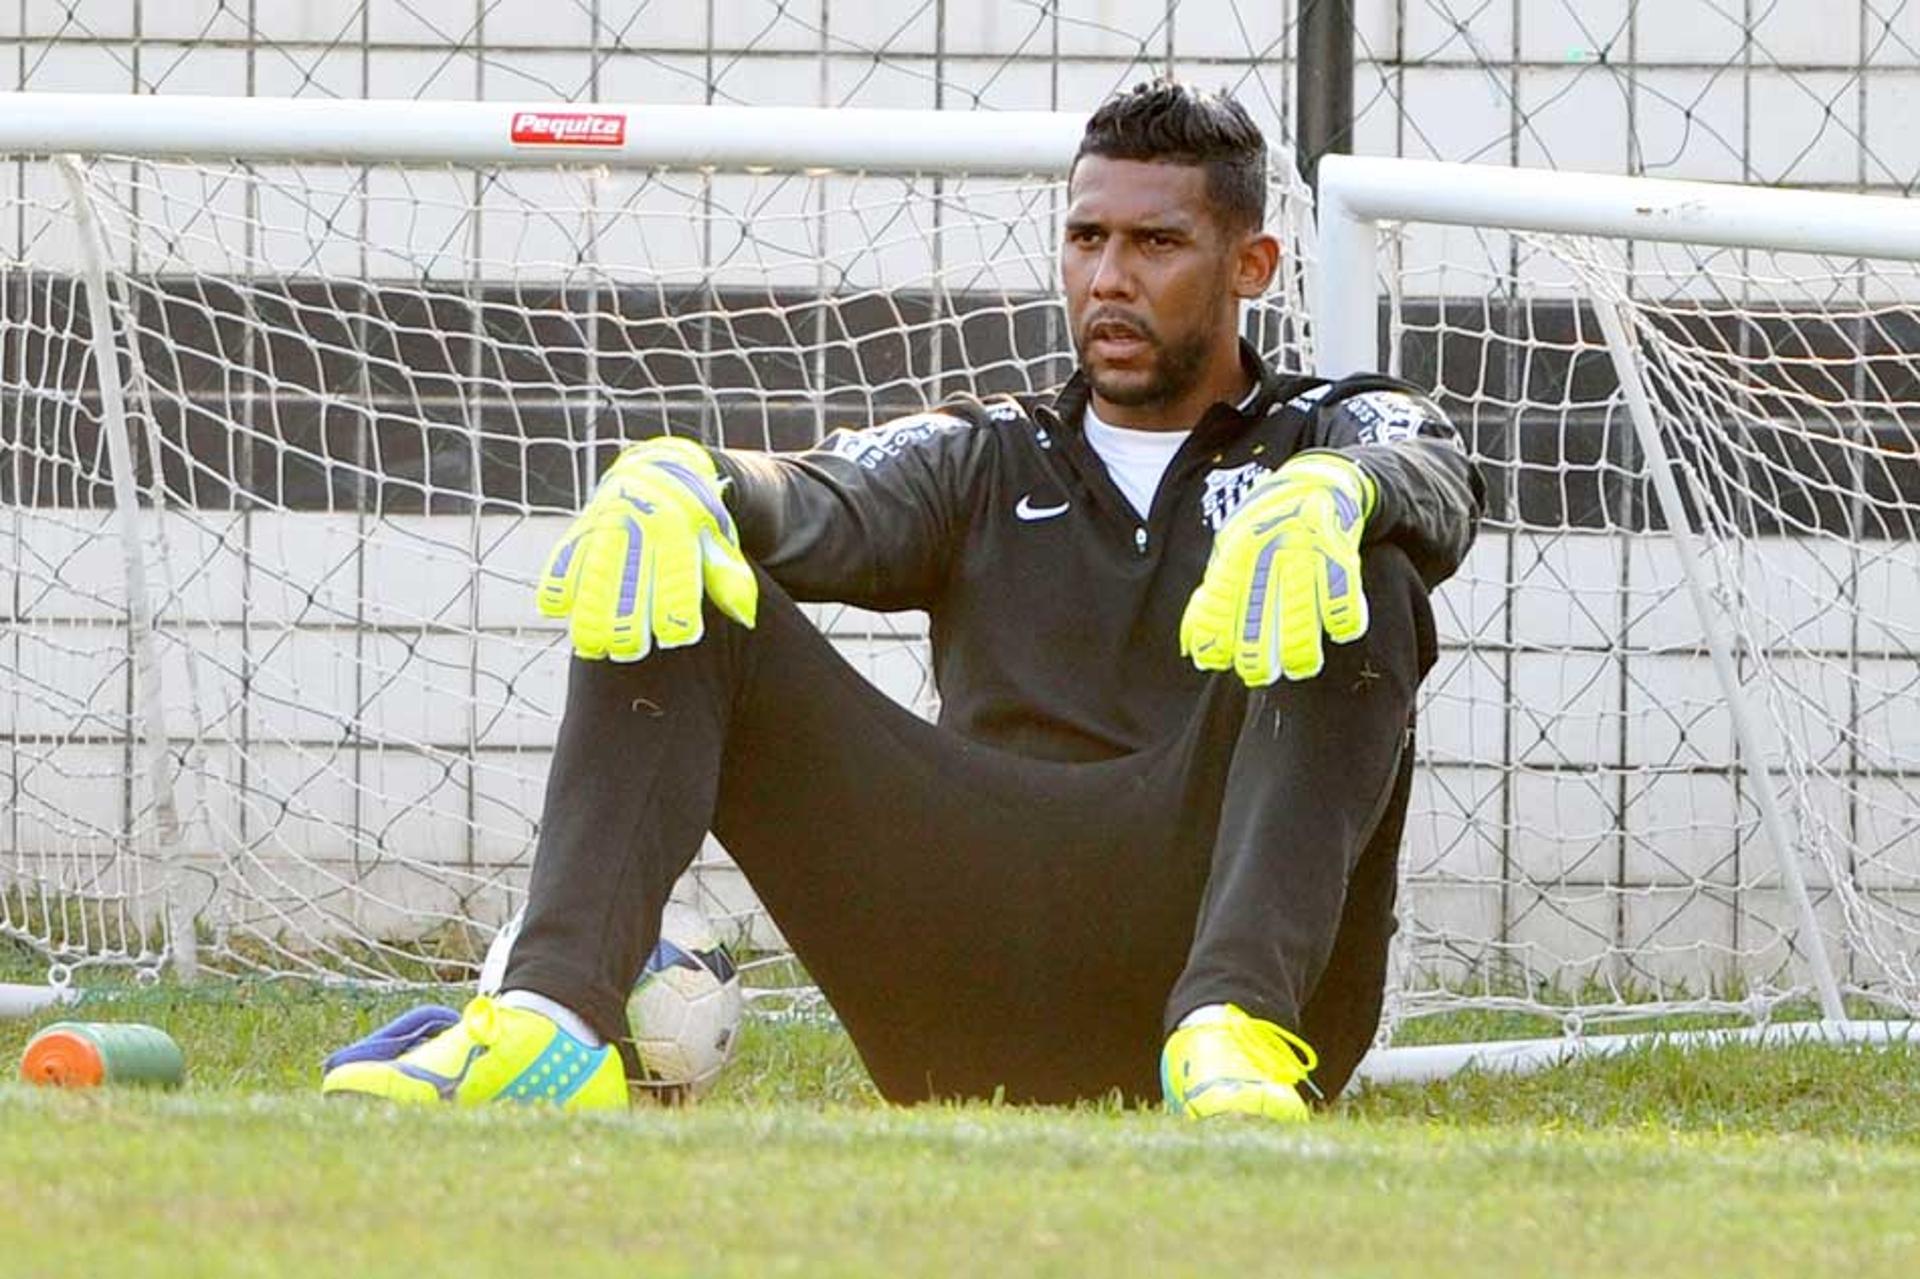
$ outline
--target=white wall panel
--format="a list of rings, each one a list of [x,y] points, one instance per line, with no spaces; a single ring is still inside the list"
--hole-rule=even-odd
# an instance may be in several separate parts
[[[248,603],[256,623],[357,624],[361,607],[358,576],[361,545],[358,515],[261,513],[249,515],[250,535]]]
[[[929,5],[895,6],[835,3],[828,16],[828,45],[831,52],[870,53],[880,51],[898,55],[934,52],[939,42],[938,24],[939,6]]]
[[[1605,534],[1570,532],[1562,534],[1517,534],[1514,541],[1512,608],[1514,637],[1519,642],[1547,647],[1577,645],[1595,647],[1607,645],[1618,631],[1620,562],[1627,553],[1626,542]]]
[[[1276,2],[1251,5],[1202,5],[1175,8],[1172,27],[1175,58],[1227,59],[1272,62],[1293,58],[1294,4]],[[1376,4],[1356,4],[1356,61],[1363,57],[1359,24],[1380,7]],[[1196,82],[1212,88],[1210,80],[1196,78]]]
[[[695,105],[709,101],[705,57],[697,54],[664,54],[623,52],[616,48],[605,55],[598,64],[599,101],[608,102],[627,102],[666,105]],[[654,4],[646,6],[648,11],[668,12],[671,7]]]
[[[1619,63],[1626,61],[1631,0],[1568,0],[1561,2],[1516,5],[1521,58],[1528,62],[1559,63],[1574,66],[1597,62],[1603,53],[1610,62]]]
[[[440,49],[376,48],[367,55],[368,97],[434,100],[471,100],[476,97],[479,84],[476,59],[469,53],[444,51]]]
[[[1712,180],[1740,180],[1744,174],[1746,110],[1742,76],[1724,67],[1704,69],[1664,69],[1653,65],[1636,73],[1635,134],[1640,171],[1659,177]]]
[[[794,100],[844,107],[867,108],[932,109],[936,104],[937,66],[932,58],[893,57],[880,62],[838,58],[829,61],[824,95],[819,91],[817,74],[807,83],[808,98]]]
[[[1063,0],[1059,5],[1059,41],[1062,54],[1106,58],[1144,56],[1151,59],[1164,57],[1174,29],[1167,0]]]
[[[1735,936],[1735,915],[1728,900],[1716,896],[1678,888],[1626,895],[1619,941],[1625,953],[1620,970],[1628,981],[1693,992],[1726,992],[1737,983],[1740,966],[1731,960],[1729,952]]]
[[[1502,62],[1510,59],[1514,41],[1515,14],[1513,6],[1479,0],[1421,0],[1403,6],[1404,52],[1412,60],[1447,61]]]
[[[1873,182],[1911,183],[1920,172],[1920,130],[1913,127],[1915,119],[1920,119],[1920,71],[1879,71],[1866,82],[1865,143],[1870,156],[1866,178]]]
[[[1479,761],[1500,758],[1507,725],[1506,695],[1502,683],[1502,666],[1499,654],[1454,650],[1443,652],[1423,685],[1418,731],[1424,755],[1440,761]]]
[[[1527,67],[1519,73],[1519,108],[1527,120],[1519,139],[1519,165],[1614,173],[1625,171],[1627,160],[1627,122],[1630,91],[1610,71],[1581,68],[1566,70]]]
[[[1417,770],[1413,782],[1405,842],[1401,854],[1403,875],[1411,881],[1437,877],[1495,884],[1503,875],[1502,804],[1502,778],[1497,769],[1440,764]]]
[[[263,44],[291,43],[344,44],[357,50],[366,10],[365,0],[299,0],[295,3],[262,4],[254,6],[253,26]]]
[[[288,858],[350,860],[356,843],[355,822],[358,773],[355,752],[337,747],[261,744],[249,747],[246,757],[246,790],[242,798],[243,824],[248,840],[234,853],[277,869],[287,867]]]
[[[139,0],[99,0],[82,5],[66,0],[24,0],[8,7],[2,34],[17,34],[44,39],[71,39],[77,37],[91,37],[97,39],[126,39],[134,35]]]
[[[464,761],[442,753],[422,753],[393,749],[362,750],[359,766],[363,792],[359,815],[358,843],[364,859],[386,857],[453,865],[465,864],[473,854],[469,818],[470,769]]]
[[[1508,138],[1512,124],[1513,102],[1505,75],[1477,68],[1414,66],[1405,71],[1403,103],[1405,139],[1403,155],[1416,158],[1435,158],[1499,164],[1509,163]]]
[[[73,853],[110,861],[119,856],[127,811],[126,753],[118,744],[86,745],[25,741],[16,744],[14,765],[18,783],[11,800],[21,849],[43,855],[25,859],[27,873],[50,877],[78,891],[87,891],[79,868],[64,864]],[[109,880],[92,891],[110,891],[119,885]]]
[[[128,93],[134,88],[131,51],[127,45],[55,43],[32,50],[21,78],[21,87],[35,91],[61,92]]]
[[[1673,772],[1632,779],[1627,783],[1625,877],[1628,882],[1679,885],[1706,883],[1728,886],[1738,884],[1741,867],[1736,857],[1733,835],[1738,819],[1734,777],[1726,774]]]
[[[1643,62],[1703,63],[1720,66],[1738,58],[1744,41],[1743,11],[1709,0],[1666,0],[1657,21],[1642,20],[1636,32],[1637,54]]]
[[[479,744],[486,747],[543,746],[552,743],[564,705],[570,657],[567,645],[555,636],[543,633],[529,636],[482,634],[476,638],[477,696],[473,709],[474,731]]]
[[[826,0],[733,0],[710,6],[712,23],[712,46],[718,50],[749,49],[756,51],[816,51],[827,45],[825,28],[827,8]],[[956,25],[962,25],[964,15],[956,15]]]
[[[1782,184],[1823,183],[1843,184],[1858,181],[1858,79],[1853,71],[1754,71],[1751,76],[1749,107],[1752,123],[1749,141],[1753,181]]]
[[[1852,68],[1860,61],[1863,19],[1871,45],[1873,31],[1881,26],[1881,19],[1870,11],[1874,8],[1887,9],[1905,6],[1859,5],[1840,3],[1788,3],[1757,5],[1752,8],[1753,42],[1759,54],[1770,61]]]

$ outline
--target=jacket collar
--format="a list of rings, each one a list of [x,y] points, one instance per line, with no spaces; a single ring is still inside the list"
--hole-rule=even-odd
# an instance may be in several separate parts
[[[1263,359],[1255,347],[1243,338],[1239,344],[1242,368],[1252,378],[1254,385],[1248,396],[1236,404],[1219,401],[1210,406],[1193,428],[1196,436],[1206,436],[1241,429],[1264,418],[1307,384],[1320,381],[1284,375]],[[1076,370],[1072,377],[1055,392],[1051,406],[1061,425],[1074,432],[1080,432],[1091,393],[1090,384],[1083,370]]]

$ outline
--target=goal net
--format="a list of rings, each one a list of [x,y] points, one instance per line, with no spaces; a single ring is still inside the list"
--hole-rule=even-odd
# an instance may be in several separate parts
[[[1395,1021],[1468,1007],[1551,1015],[1570,1030],[1662,1011],[1725,1012],[1763,1021],[1785,1010],[1912,1012],[1920,1003],[1920,556],[1914,543],[1920,515],[1920,239],[1904,201],[1377,161],[1333,161],[1322,176],[1321,270],[1380,282],[1344,300],[1330,290],[1317,317],[1325,362],[1363,364],[1384,350],[1405,377],[1432,386],[1471,435],[1491,485],[1491,514],[1465,573],[1438,598],[1445,653],[1427,688],[1394,1001]]]
[[[48,142],[16,141],[0,175],[0,516],[11,552],[0,566],[0,787],[0,930],[57,968],[111,965],[381,982],[464,978],[523,892],[564,688],[566,637],[534,611],[532,585],[546,551],[622,442],[670,431],[736,447],[787,449],[958,395],[1043,389],[1071,371],[1055,275],[1065,168],[1083,124],[1077,117],[617,109],[529,112],[504,106],[336,104],[43,101]],[[922,619],[824,607],[813,614],[857,666],[902,702],[932,712]],[[748,981],[780,983],[779,941],[719,848],[709,847],[680,889],[765,963]],[[1303,366],[1301,264],[1249,320],[1249,334],[1289,365]],[[1273,217],[1282,228],[1304,214],[1280,159]]]
[[[489,104],[205,103],[70,98],[71,118],[35,111],[41,142],[0,126],[0,521],[13,552],[0,561],[0,929],[57,978],[85,965],[382,983],[463,979],[523,893],[566,674],[565,635],[534,613],[531,584],[546,550],[621,442],[669,431],[733,446],[785,449],[967,392],[1040,389],[1069,371],[1054,268],[1076,117],[633,108],[534,114]],[[1466,1009],[1550,1015],[1573,1027],[1680,1009],[1764,1018],[1789,1004],[1914,1006],[1920,754],[1920,565],[1913,550],[1920,245],[1875,200],[1688,188],[1736,206],[1724,215],[1689,205],[1690,244],[1647,226],[1663,185],[1588,190],[1560,174],[1503,206],[1500,182],[1465,166],[1406,166],[1395,200],[1351,192],[1328,161],[1318,239],[1288,162],[1276,156],[1271,222],[1289,246],[1281,287],[1247,317],[1248,335],[1286,367],[1342,372],[1379,363],[1439,392],[1489,478],[1491,514],[1468,566],[1436,599],[1444,652],[1426,687],[1388,1028],[1413,1039],[1424,1017]],[[813,615],[855,663],[902,702],[931,713],[923,619],[824,607]],[[716,846],[680,887],[761,962],[748,979],[787,995],[779,938]],[[1779,222],[1864,236],[1821,257]]]

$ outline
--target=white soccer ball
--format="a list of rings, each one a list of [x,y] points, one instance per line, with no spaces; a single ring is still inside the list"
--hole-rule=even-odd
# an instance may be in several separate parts
[[[638,1055],[650,1078],[635,1082],[635,1090],[671,1100],[689,1100],[704,1094],[731,1059],[736,1045],[745,1003],[735,961],[703,915],[692,907],[670,901],[664,913],[660,938],[628,1001],[629,1021]]]
[[[734,958],[699,910],[677,902],[669,902],[663,915],[660,938],[628,999],[629,1028],[647,1078],[633,1082],[634,1093],[668,1101],[689,1101],[705,1093],[731,1059],[743,1017],[744,997]],[[481,994],[497,994],[511,948],[521,929],[522,913],[517,913],[496,933],[483,962],[478,985]]]

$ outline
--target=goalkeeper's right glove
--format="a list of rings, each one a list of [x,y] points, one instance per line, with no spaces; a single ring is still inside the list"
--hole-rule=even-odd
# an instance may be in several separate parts
[[[1310,451],[1296,455],[1255,483],[1242,504],[1218,531],[1202,581],[1190,597],[1180,628],[1181,651],[1201,670],[1234,670],[1249,687],[1265,687],[1280,678],[1303,680],[1317,676],[1324,666],[1322,635],[1338,644],[1361,639],[1368,627],[1368,608],[1361,580],[1363,529],[1377,501],[1377,483],[1361,466],[1335,451]]]
[[[758,584],[740,549],[738,531],[720,496],[725,485],[707,450],[687,439],[663,437],[636,444],[623,451],[604,475],[594,495],[550,555],[537,591],[540,611],[550,617],[569,617],[574,652],[583,659],[640,660],[653,649],[693,645],[703,637],[702,592],[724,613],[749,628],[755,624]]]

